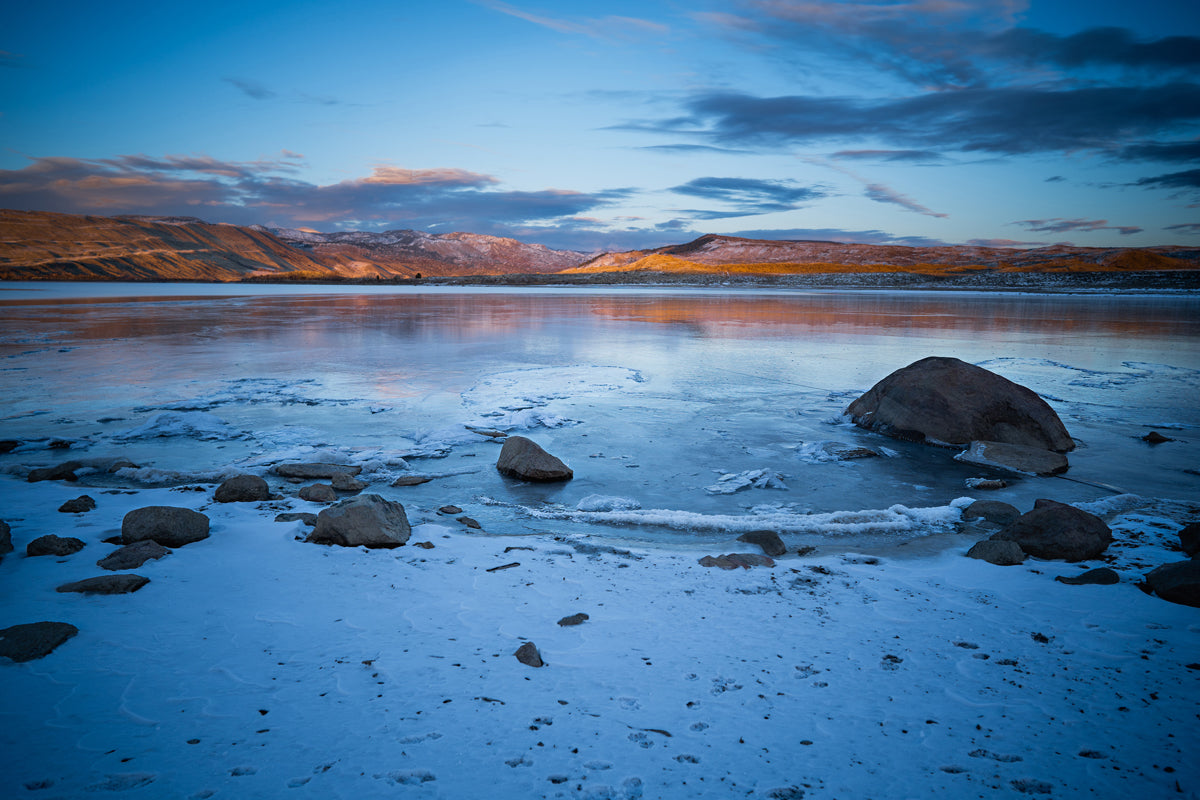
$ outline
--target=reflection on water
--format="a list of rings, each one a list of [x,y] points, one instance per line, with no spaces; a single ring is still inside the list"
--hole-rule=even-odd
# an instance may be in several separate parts
[[[107,296],[94,301],[45,289],[0,293],[0,377],[6,397],[0,439],[65,438],[171,469],[218,469],[308,445],[398,453],[447,442],[451,455],[434,466],[459,474],[407,493],[416,504],[485,496],[573,504],[590,493],[632,497],[644,505],[732,515],[764,502],[817,510],[942,505],[967,492],[962,482],[975,471],[935,449],[896,443],[845,425],[839,416],[851,399],[894,370],[927,355],[947,355],[982,364],[1048,397],[1081,445],[1072,458],[1071,478],[1182,498],[1200,494],[1188,446],[1149,448],[1139,438],[1155,426],[1184,441],[1200,427],[1200,300],[1187,297],[1056,296],[918,292],[738,292],[627,289],[581,290],[334,290],[314,294],[313,288],[136,286],[134,298],[106,285]],[[577,480],[560,487],[513,487],[487,469],[495,455],[495,443],[463,439],[464,424],[496,425],[508,420],[575,467]],[[219,442],[176,438],[122,440],[119,433],[143,424],[165,409],[201,409],[243,435]],[[832,440],[891,448],[898,457],[851,464],[812,464],[798,457],[803,444]],[[1025,507],[1048,493],[1062,500],[1091,499],[1104,492],[1084,483],[1020,481],[997,498]],[[703,491],[720,475],[765,469],[785,475],[786,490],[754,489],[719,498]],[[54,460],[44,453],[0,455],[0,467]]]

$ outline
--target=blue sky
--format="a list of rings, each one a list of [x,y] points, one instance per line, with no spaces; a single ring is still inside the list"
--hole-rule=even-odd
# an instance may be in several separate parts
[[[703,233],[907,244],[1073,244],[1095,246],[1200,245],[1200,5],[1192,0],[930,0],[835,2],[737,0],[341,2],[207,2],[26,3],[8,8],[0,40],[0,207],[96,214],[186,214],[210,221],[330,230],[463,230],[588,251],[648,247],[685,241]]]

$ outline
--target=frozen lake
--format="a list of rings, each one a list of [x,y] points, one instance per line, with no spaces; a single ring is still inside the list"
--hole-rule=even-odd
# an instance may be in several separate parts
[[[936,528],[941,509],[963,495],[1003,500],[1026,510],[1038,496],[1076,503],[1123,492],[1185,500],[1200,498],[1200,471],[1191,442],[1200,423],[1200,299],[1185,296],[1031,295],[977,293],[603,289],[476,289],[93,284],[11,284],[0,286],[0,373],[5,399],[0,438],[23,443],[0,460],[0,470],[16,473],[73,458],[125,456],[141,467],[115,476],[85,475],[83,484],[165,485],[209,482],[238,471],[263,472],[280,460],[331,460],[362,465],[374,492],[403,502],[417,519],[447,502],[463,506],[492,533],[559,532],[647,540],[716,536],[722,531],[777,527],[820,541],[910,537]],[[1049,400],[1079,444],[1065,478],[1008,477],[1010,488],[985,493],[966,489],[966,479],[1001,474],[953,461],[954,451],[898,442],[856,429],[840,416],[849,402],[887,374],[930,354],[959,357],[1031,388]],[[526,434],[571,465],[577,477],[565,485],[526,485],[500,477],[493,468],[499,444],[472,428]],[[885,452],[881,458],[834,462],[820,448],[827,442],[863,445]],[[408,471],[438,476],[422,486],[393,488],[390,481]],[[1152,447],[1140,439],[1152,429],[1179,440]],[[888,509],[898,504],[918,512],[857,515],[832,513]]]

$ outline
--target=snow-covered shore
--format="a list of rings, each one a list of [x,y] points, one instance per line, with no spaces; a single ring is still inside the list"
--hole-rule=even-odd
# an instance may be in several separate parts
[[[294,500],[214,504],[211,486],[124,490],[2,477],[0,495],[16,549],[0,562],[0,627],[43,620],[71,622],[80,632],[44,659],[0,665],[0,794],[6,797],[387,797],[794,798],[909,797],[1197,797],[1200,773],[1193,751],[1200,691],[1200,620],[1196,610],[1144,594],[1135,584],[1149,567],[1181,557],[1170,547],[1192,506],[1125,499],[1092,505],[1112,525],[1116,540],[1105,563],[1122,575],[1114,586],[1068,586],[1052,579],[1102,565],[1037,561],[1001,568],[962,555],[985,532],[965,527],[885,550],[781,556],[774,568],[727,571],[699,566],[702,555],[754,549],[740,542],[663,544],[530,533],[529,520],[473,532],[431,507],[406,503],[415,530],[408,546],[390,551],[306,545],[302,522],[274,522],[279,511],[317,511],[321,506]],[[54,592],[60,584],[104,573],[94,562],[111,552],[125,512],[152,504],[201,509],[212,521],[212,535],[134,570],[152,581],[134,595],[90,596]],[[65,558],[24,556],[25,544],[46,533],[80,537],[87,547]],[[86,491],[99,503],[93,512],[66,515],[54,509]],[[547,665],[534,670],[512,654],[526,640],[535,642]],[[559,626],[558,620],[582,611],[589,619],[579,626]],[[473,514],[477,498],[444,497]]]

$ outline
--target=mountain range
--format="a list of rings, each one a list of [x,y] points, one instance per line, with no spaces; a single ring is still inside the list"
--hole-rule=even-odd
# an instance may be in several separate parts
[[[139,216],[93,216],[0,209],[0,280],[177,280],[232,281],[247,279],[412,279],[453,276],[570,274],[578,276],[632,272],[785,274],[895,272],[953,274],[974,271],[1135,271],[1200,270],[1200,248],[1166,246],[1139,248],[1090,248],[1059,245],[1026,249],[965,246],[916,247],[810,241],[749,239],[709,234],[684,244],[626,252],[590,253],[554,249],[507,238],[468,233],[435,234],[410,230],[322,233],[311,230],[209,223],[193,217]]]

